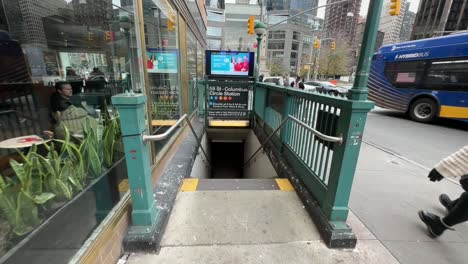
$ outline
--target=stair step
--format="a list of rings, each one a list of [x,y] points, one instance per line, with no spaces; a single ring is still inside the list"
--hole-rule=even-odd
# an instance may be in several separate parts
[[[181,192],[200,191],[223,191],[250,190],[248,191],[257,190],[273,190],[292,191],[294,190],[291,184],[288,179],[282,179],[278,178],[274,179],[205,179],[185,178],[180,190]]]

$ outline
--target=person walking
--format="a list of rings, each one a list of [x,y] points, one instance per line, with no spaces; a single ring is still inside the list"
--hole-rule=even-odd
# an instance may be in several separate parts
[[[304,85],[299,76],[298,77],[297,75],[296,80],[291,83],[291,87],[295,88],[304,89]]]
[[[439,162],[431,171],[428,176],[429,179],[434,182],[439,181],[446,177],[459,178],[459,181],[464,191],[458,199],[452,200],[445,194],[441,194],[439,197],[439,201],[448,211],[445,217],[441,217],[437,215],[421,210],[418,213],[419,217],[427,227],[430,235],[435,238],[443,234],[444,230],[454,230],[453,226],[468,221],[468,144],[462,148]]]

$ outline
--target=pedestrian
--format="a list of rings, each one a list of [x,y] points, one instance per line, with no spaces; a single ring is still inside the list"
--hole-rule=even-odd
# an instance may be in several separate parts
[[[297,76],[295,81],[291,82],[291,87],[302,89],[304,89],[304,85],[299,76]]]
[[[468,221],[468,144],[462,148],[439,162],[431,171],[427,177],[433,182],[442,180],[444,177],[459,178],[459,181],[464,191],[458,199],[452,200],[445,194],[440,194],[439,199],[440,203],[448,210],[447,214],[443,217],[421,210],[418,214],[420,218],[424,223],[426,225],[430,235],[435,238],[441,235],[446,229],[454,230],[452,227],[463,222]]]

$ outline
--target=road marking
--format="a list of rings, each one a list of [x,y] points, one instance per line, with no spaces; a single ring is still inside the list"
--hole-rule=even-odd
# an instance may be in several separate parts
[[[294,189],[292,185],[291,184],[288,179],[284,179],[276,178],[275,180],[280,190],[285,191],[293,191]]]
[[[196,191],[198,184],[198,179],[184,179],[180,190],[181,192],[185,192]]]

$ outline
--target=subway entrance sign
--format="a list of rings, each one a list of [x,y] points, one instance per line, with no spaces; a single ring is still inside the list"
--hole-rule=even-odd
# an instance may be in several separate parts
[[[206,102],[205,106],[206,112],[206,119],[209,127],[248,127],[250,123],[250,115],[252,108],[252,98],[253,82],[237,81],[218,81],[212,80],[206,82]]]

